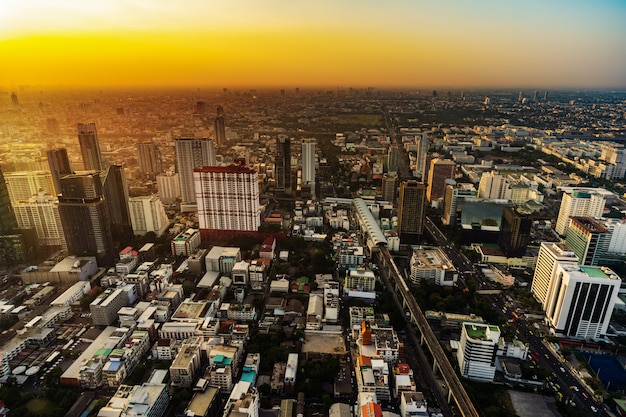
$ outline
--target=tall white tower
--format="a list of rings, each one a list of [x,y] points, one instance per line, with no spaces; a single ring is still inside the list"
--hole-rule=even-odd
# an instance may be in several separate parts
[[[207,166],[216,166],[216,161],[215,150],[213,141],[206,138],[177,138],[175,141],[176,163],[176,168],[179,175],[181,192],[181,198],[183,202],[196,202],[196,194],[194,188],[194,180],[193,175],[194,169],[198,169]]]
[[[564,192],[555,229],[559,235],[564,236],[569,226],[570,218],[575,216],[580,217],[586,217],[599,218],[602,216],[605,205],[605,200],[603,195],[591,189],[574,189],[572,192]]]
[[[302,140],[302,184],[311,186],[311,192],[314,196],[315,184],[315,168],[316,156],[315,158],[316,138],[308,138]]]
[[[551,242],[542,242],[539,251],[531,288],[536,299],[541,303],[544,310],[546,309],[549,294],[553,285],[552,278],[556,269],[557,263],[578,265],[578,258],[573,251],[564,244]]]

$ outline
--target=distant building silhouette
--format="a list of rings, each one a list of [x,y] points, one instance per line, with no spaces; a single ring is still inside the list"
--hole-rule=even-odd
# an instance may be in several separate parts
[[[129,195],[127,182],[123,166],[119,165],[112,165],[103,173],[102,186],[108,212],[108,217],[114,230],[120,232],[131,229],[131,222],[128,204]]]
[[[14,92],[12,92],[11,95],[11,101],[13,105],[19,105],[19,101],[16,93]]]
[[[9,234],[17,227],[17,222],[9,194],[8,187],[1,169],[0,167],[0,235]]]
[[[389,147],[388,154],[388,171],[389,173],[393,173],[397,172],[398,168],[399,149],[397,145],[394,144]]]
[[[400,188],[398,204],[398,232],[401,243],[419,243],[423,234],[423,225],[425,213],[426,189],[425,184],[412,180],[400,182]]]
[[[115,256],[107,208],[99,172],[95,171],[84,172],[84,173],[67,175],[61,179],[61,194],[59,198],[59,212],[69,253],[80,256],[96,256],[98,266],[108,266],[113,263]]]
[[[61,191],[60,179],[65,175],[72,173],[66,148],[55,148],[47,151],[46,153],[49,166],[53,181],[55,191],[55,195],[60,193]]]
[[[138,159],[140,171],[145,178],[155,179],[156,175],[160,174],[163,170],[162,163],[162,157],[159,149],[157,145],[154,141],[150,141],[137,144]]]
[[[90,170],[103,171],[103,165],[95,123],[90,123],[86,124],[78,123],[78,137],[85,171],[86,170]]]
[[[291,194],[291,141],[289,137],[285,135],[279,135],[276,141],[275,175],[276,179],[276,191]]]
[[[216,162],[214,142],[207,138],[177,138],[175,141],[176,166],[180,181],[181,198],[183,202],[196,202],[196,194],[194,188],[194,180],[193,173],[194,169],[201,168],[207,166],[215,166]]]

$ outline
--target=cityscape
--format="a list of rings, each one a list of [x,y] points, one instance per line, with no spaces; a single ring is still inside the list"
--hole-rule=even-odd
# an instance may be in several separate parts
[[[331,4],[285,4],[239,0],[227,5],[187,0],[176,6],[161,0],[104,1],[95,6],[72,0],[55,5],[39,0],[0,6],[0,53],[9,61],[0,84],[0,417],[435,417],[626,416],[626,192],[626,102],[624,4],[604,0],[595,5],[524,4],[507,7],[485,0],[471,7],[461,2],[362,4],[347,0]]]

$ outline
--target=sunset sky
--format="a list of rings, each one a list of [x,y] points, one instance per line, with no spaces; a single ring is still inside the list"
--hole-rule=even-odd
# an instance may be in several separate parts
[[[311,1],[259,0],[0,0],[0,86],[11,87],[24,84],[62,86],[174,86],[257,87],[270,86],[483,87],[626,87],[626,1],[489,0],[319,0]]]

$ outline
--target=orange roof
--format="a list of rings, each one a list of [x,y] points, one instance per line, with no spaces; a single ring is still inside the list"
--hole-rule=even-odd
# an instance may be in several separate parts
[[[358,359],[360,368],[361,367],[372,367],[371,358],[367,356],[361,355],[360,354]]]

